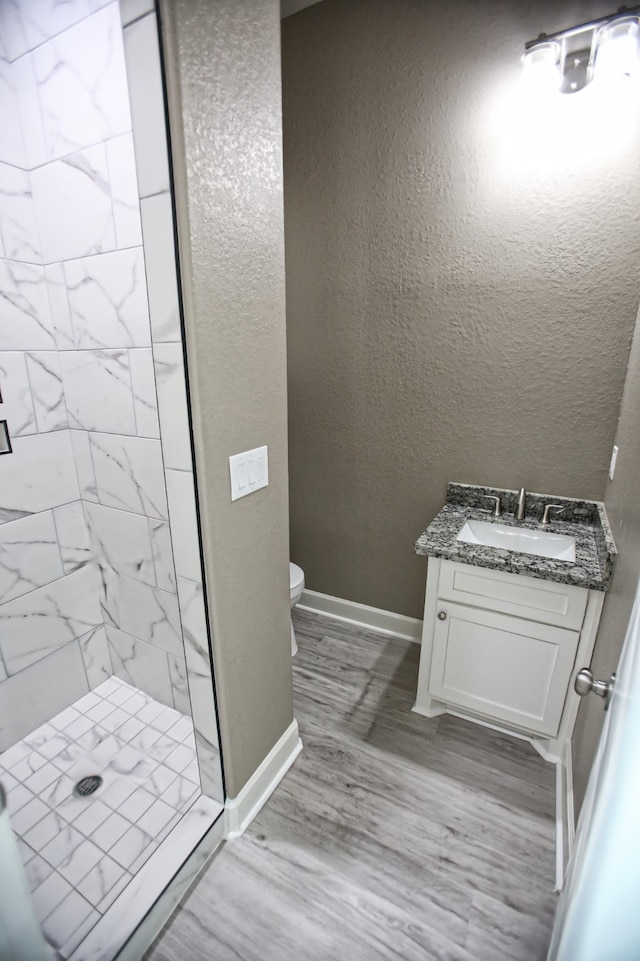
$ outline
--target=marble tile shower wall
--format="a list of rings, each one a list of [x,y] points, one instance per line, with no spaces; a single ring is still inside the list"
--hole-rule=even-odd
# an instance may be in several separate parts
[[[167,285],[167,259],[173,236],[169,184],[142,203],[152,317],[150,321],[122,28],[118,4],[89,0],[0,5],[0,297],[4,305],[0,325],[0,420],[7,420],[14,452],[0,459],[0,750],[114,673],[182,713],[190,713],[181,612],[186,637],[191,639],[191,693],[201,717],[200,753],[218,754],[204,621],[188,423],[173,251],[169,258],[174,277],[173,297]],[[164,464],[160,440],[158,402],[163,419]],[[170,513],[176,535],[172,551]]]

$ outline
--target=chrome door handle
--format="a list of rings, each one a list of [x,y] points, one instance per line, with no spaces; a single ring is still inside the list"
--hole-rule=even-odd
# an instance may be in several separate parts
[[[595,680],[592,672],[587,668],[582,668],[575,677],[574,688],[577,694],[582,697],[592,692],[605,700],[605,710],[608,708],[611,696],[614,688],[616,675],[612,674],[610,681]]]
[[[446,620],[447,616],[446,612],[444,611],[439,611],[437,615],[438,619],[442,621]]]

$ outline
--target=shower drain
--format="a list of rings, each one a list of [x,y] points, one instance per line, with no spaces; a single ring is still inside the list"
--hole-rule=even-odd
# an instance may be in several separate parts
[[[79,797],[86,797],[94,794],[103,783],[103,778],[98,775],[92,775],[81,778],[75,785],[73,791],[74,796]]]

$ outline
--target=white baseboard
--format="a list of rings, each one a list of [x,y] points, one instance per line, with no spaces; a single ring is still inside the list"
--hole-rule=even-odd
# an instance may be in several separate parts
[[[339,620],[395,637],[420,643],[422,634],[422,624],[421,620],[313,591],[305,589],[298,605],[300,609],[329,616]]]
[[[299,736],[297,723],[295,718],[236,797],[227,799],[225,807],[226,827],[226,838],[232,840],[240,836],[246,829],[282,779],[302,749],[302,742]]]
[[[563,887],[565,874],[575,837],[575,818],[572,769],[572,756],[571,741],[565,744],[561,759],[556,763],[556,890],[560,891]]]

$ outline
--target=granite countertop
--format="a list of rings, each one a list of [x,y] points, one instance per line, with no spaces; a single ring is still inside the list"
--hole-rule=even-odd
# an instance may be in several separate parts
[[[616,548],[603,504],[596,501],[586,501],[527,492],[525,520],[515,522],[514,515],[518,491],[450,483],[447,489],[447,503],[415,543],[415,553],[516,574],[520,574],[606,592],[610,585],[616,554]],[[576,560],[570,562],[457,541],[456,537],[467,519],[499,523],[520,528],[539,529],[544,507],[547,503],[561,504],[565,509],[563,513],[544,527],[545,531],[573,536],[575,540]],[[485,511],[493,506],[487,496],[501,496],[503,515],[497,519]]]

